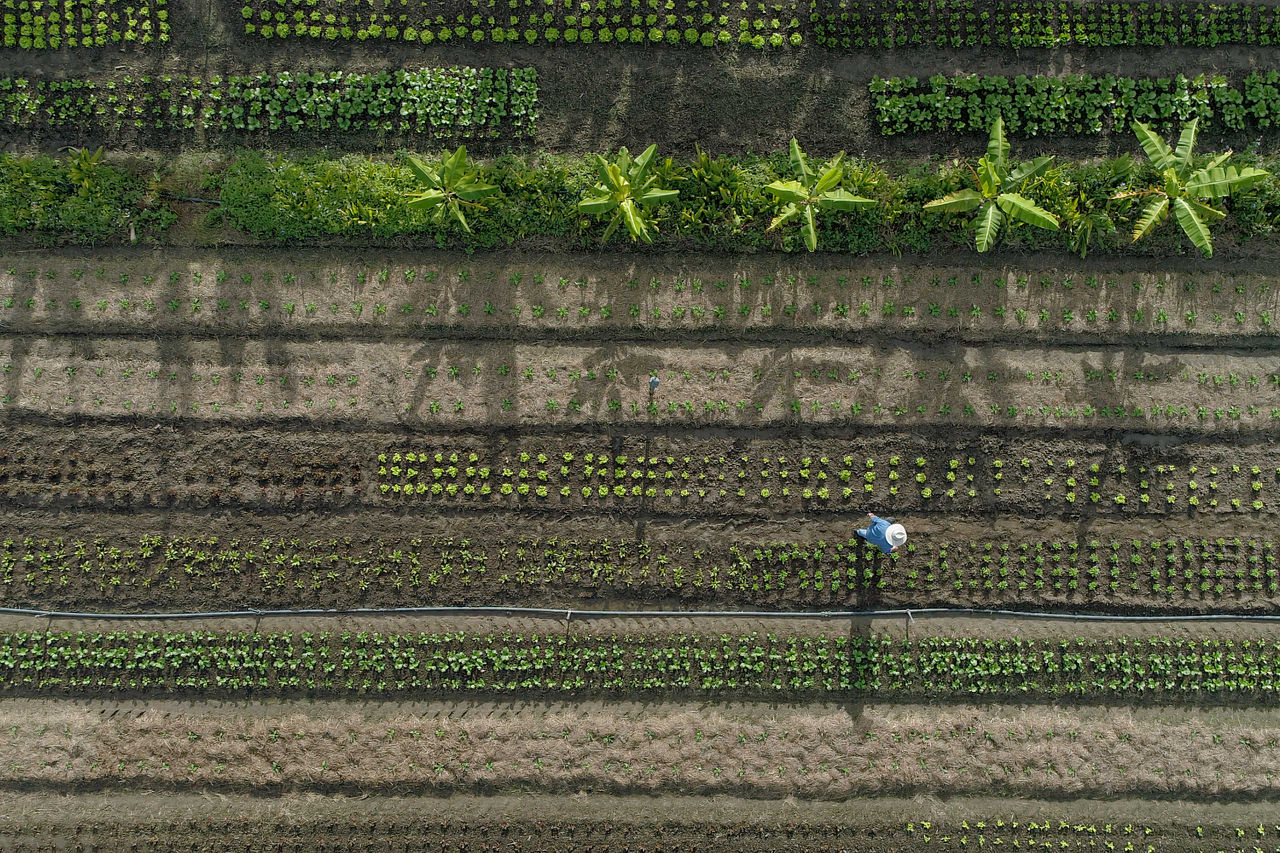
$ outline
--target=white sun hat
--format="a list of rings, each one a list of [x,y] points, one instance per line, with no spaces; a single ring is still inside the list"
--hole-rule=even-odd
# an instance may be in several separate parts
[[[886,531],[886,538],[890,545],[894,547],[898,547],[904,544],[907,540],[907,534],[903,525],[895,523],[890,525]]]

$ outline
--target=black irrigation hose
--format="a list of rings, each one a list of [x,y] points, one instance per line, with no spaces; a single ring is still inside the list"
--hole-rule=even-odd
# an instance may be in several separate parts
[[[405,614],[503,614],[569,620],[573,619],[667,617],[844,619],[849,618],[926,618],[956,616],[978,616],[1100,622],[1184,622],[1207,621],[1280,622],[1280,614],[1253,615],[1249,614],[1160,615],[1142,616],[1107,614],[1034,612],[980,608],[940,608],[822,611],[738,611],[586,610],[515,606],[426,606],[422,607],[282,610],[261,609],[176,613],[115,613],[74,612],[0,607],[0,614],[23,615],[54,619],[151,620],[221,618],[258,618],[262,617],[386,615]]]

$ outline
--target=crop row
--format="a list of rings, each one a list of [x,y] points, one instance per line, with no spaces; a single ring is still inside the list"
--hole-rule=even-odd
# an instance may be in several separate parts
[[[952,77],[937,75],[922,83],[918,78],[874,78],[869,86],[881,134],[886,135],[950,132],[985,134],[997,117],[1003,117],[1009,133],[1022,136],[1125,133],[1133,122],[1142,122],[1168,131],[1193,118],[1224,131],[1265,130],[1280,125],[1280,72],[1250,72],[1237,87],[1221,76],[1174,77],[1161,79],[1082,75],[1018,77],[963,75]]]
[[[473,250],[513,246],[565,253],[603,244],[608,227],[602,217],[583,216],[578,207],[599,176],[588,154],[505,157],[475,165],[476,179],[497,187],[499,193],[485,196],[483,209],[467,209],[468,231],[414,204],[415,178],[407,162],[352,155],[336,159],[290,157],[242,150],[226,165],[207,173],[218,187],[216,221],[268,245],[344,238],[344,245],[383,245],[390,240]],[[800,228],[768,228],[781,209],[776,198],[764,189],[772,180],[793,180],[795,171],[781,155],[714,156],[699,151],[693,158],[655,157],[650,166],[661,187],[680,190],[647,211],[647,229],[659,248],[677,246],[681,252],[710,249],[720,252],[799,251],[807,244]],[[0,200],[0,235],[26,232],[59,240],[90,242],[124,238],[133,226],[137,240],[154,238],[177,214],[143,177],[103,163],[86,170],[82,153],[69,161],[0,155],[0,183],[12,190]],[[1106,162],[1050,162],[1025,189],[1033,201],[1060,222],[1056,233],[1014,222],[1000,238],[1018,249],[1057,248],[1075,251],[1180,253],[1190,245],[1178,226],[1162,227],[1135,250],[1131,233],[1145,203],[1137,198],[1163,180],[1146,162],[1127,156]],[[854,211],[819,210],[815,217],[818,245],[830,253],[924,252],[974,241],[970,217],[924,209],[921,200],[937,198],[973,183],[972,164],[950,162],[933,169],[890,170],[881,163],[844,159],[843,188],[877,202]],[[1213,236],[1238,242],[1256,240],[1253,251],[1261,251],[1274,239],[1272,223],[1280,216],[1280,169],[1269,160],[1241,154],[1235,164],[1267,171],[1267,176],[1231,200],[1227,219],[1214,224]],[[152,165],[163,173],[172,166],[168,161]]]
[[[954,513],[1003,511],[1017,516],[1150,517],[1272,512],[1278,481],[1273,446],[1236,441],[1219,444],[1125,442],[949,431],[945,445],[911,432],[887,430],[836,439],[723,437],[695,438],[664,433],[584,437],[580,435],[424,435],[410,447],[384,434],[362,432],[350,425],[314,439],[304,433],[263,428],[189,430],[157,423],[145,443],[136,442],[136,426],[102,423],[90,429],[10,423],[0,454],[0,497],[17,505],[144,506],[245,506],[270,511],[288,507],[364,504],[417,512],[422,504],[463,509],[506,507],[530,512],[603,511],[616,516],[646,514],[775,516],[802,513]],[[368,448],[388,447],[381,462]]]
[[[200,129],[218,132],[297,131],[369,131],[423,134],[434,140],[465,137],[492,138],[504,133],[517,137],[533,137],[537,112],[537,70],[451,67],[411,71],[397,70],[370,74],[334,72],[300,73],[284,72],[202,78],[184,75],[126,76],[111,80],[72,79],[55,81],[0,78],[0,127],[11,130],[102,131],[138,130],[176,132]]]
[[[41,703],[39,717],[11,713],[0,739],[0,785],[7,787],[72,786],[84,783],[312,790],[337,787],[437,794],[482,789],[488,792],[717,793],[752,798],[800,797],[811,800],[928,792],[1063,796],[1183,795],[1262,799],[1280,790],[1272,759],[1280,749],[1280,731],[1268,724],[1225,725],[1192,717],[1182,723],[1112,708],[1105,719],[1066,708],[913,708],[907,713],[871,706],[853,718],[836,710],[774,707],[760,720],[742,719],[716,709],[654,704],[633,715],[605,706],[582,718],[514,703],[500,715],[411,714],[388,707],[369,717],[322,707],[307,715],[264,706],[251,715],[230,715],[199,707],[110,715],[70,703]],[[938,812],[919,813],[904,799],[902,838],[888,849],[904,850],[913,833],[948,832]],[[1029,826],[1006,815],[991,832],[1069,838],[1072,829],[1045,822]],[[1088,830],[1100,843],[1106,838],[1152,838],[1153,830],[1120,822]],[[959,830],[969,806],[949,812]],[[1228,827],[1249,826],[1238,810]],[[1043,805],[1026,811],[1055,813]]]
[[[747,45],[758,49],[815,44],[834,49],[887,49],[916,47],[1207,46],[1226,44],[1269,44],[1280,41],[1280,21],[1274,7],[1249,4],[1122,2],[1095,4],[1009,0],[938,2],[927,0],[815,3],[732,3],[727,0],[671,0],[664,5],[638,0],[585,0],[566,6],[546,0],[515,0],[498,10],[491,1],[473,0],[447,8],[433,0],[421,0],[413,4],[371,3],[368,10],[352,8],[341,1],[249,0],[242,10],[246,33],[266,38],[301,37],[333,41],[382,39],[426,43],[435,41],[679,45]]]
[[[200,695],[255,694],[407,695],[444,692],[621,692],[646,694],[685,691],[793,697],[841,693],[958,698],[974,695],[1091,698],[1137,696],[1174,701],[1235,698],[1273,700],[1280,689],[1280,643],[1264,640],[1157,638],[1091,640],[928,638],[904,642],[880,636],[660,635],[499,634],[253,633],[114,631],[110,632],[20,632],[0,634],[0,688],[12,693],[54,692],[66,695],[100,691]]]
[[[576,333],[623,328],[655,333],[665,329],[731,330],[788,328],[857,333],[870,328],[1005,333],[1079,334],[1276,335],[1280,289],[1251,277],[1204,278],[1146,274],[1033,275],[1022,271],[955,273],[892,268],[861,276],[794,269],[778,272],[708,270],[677,275],[621,276],[529,268],[507,271],[504,283],[494,271],[406,267],[305,269],[262,262],[243,272],[183,268],[140,273],[130,267],[6,267],[7,281],[0,277],[0,323],[13,327],[144,324],[149,328],[373,327],[406,335],[433,328],[564,330]],[[335,301],[335,288],[353,287],[356,295]]]
[[[180,358],[166,344],[97,339],[88,358],[73,341],[13,339],[0,358],[4,408],[55,414],[75,413],[239,419],[337,417],[387,424],[428,419],[451,425],[494,422],[595,424],[645,417],[650,423],[943,423],[1102,426],[1140,422],[1151,428],[1220,431],[1271,426],[1280,416],[1274,395],[1280,380],[1263,358],[1164,352],[1120,360],[1120,353],[958,347],[944,358],[928,358],[909,347],[670,347],[662,345],[547,346],[543,344],[441,343],[438,356],[425,354],[419,344],[253,343],[238,350],[232,360],[215,340],[185,342]]]
[[[166,43],[169,39],[167,0],[134,0],[125,4],[114,0],[0,0],[0,19],[3,23],[2,47],[38,50],[113,45],[147,45],[153,42]]]
[[[564,606],[585,600],[667,601],[770,609],[950,605],[1116,608],[1270,610],[1280,603],[1280,574],[1276,543],[1266,539],[954,540],[933,533],[913,536],[903,551],[886,558],[859,540],[824,542],[708,542],[696,546],[622,539],[518,538],[503,542],[454,537],[343,539],[176,537],[155,534],[135,540],[13,536],[0,540],[0,581],[4,605],[69,610],[139,608],[152,611],[235,607],[284,608],[495,604],[506,601]]]
[[[1023,457],[957,452],[955,456],[875,456],[735,453],[715,455],[648,456],[607,449],[578,453],[528,444],[502,449],[460,441],[449,447],[379,453],[376,483],[387,502],[482,506],[560,507],[567,506],[636,510],[643,506],[659,511],[727,503],[739,511],[852,509],[881,503],[907,510],[951,510],[992,506],[1144,514],[1262,511],[1270,504],[1280,478],[1280,467],[1146,463],[1129,460],[1108,463],[1088,458]]]

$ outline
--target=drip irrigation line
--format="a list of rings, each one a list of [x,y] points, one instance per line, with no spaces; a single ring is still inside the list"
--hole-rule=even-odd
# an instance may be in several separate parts
[[[909,608],[866,610],[778,611],[697,610],[689,611],[645,610],[602,610],[512,606],[424,606],[420,607],[286,610],[256,609],[174,613],[162,612],[132,613],[106,612],[79,612],[0,607],[0,614],[21,615],[53,619],[156,620],[322,616],[494,614],[548,618],[557,620],[627,618],[782,618],[805,619],[891,618],[937,618],[965,616],[1071,621],[1160,623],[1207,621],[1280,622],[1280,614],[1137,615],[1039,612],[980,608]]]

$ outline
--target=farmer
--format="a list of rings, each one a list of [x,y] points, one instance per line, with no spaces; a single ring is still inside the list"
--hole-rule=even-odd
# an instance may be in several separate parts
[[[857,535],[877,547],[886,555],[895,552],[907,541],[907,535],[903,525],[885,520],[871,513],[867,513],[872,522],[868,528],[856,530]]]

